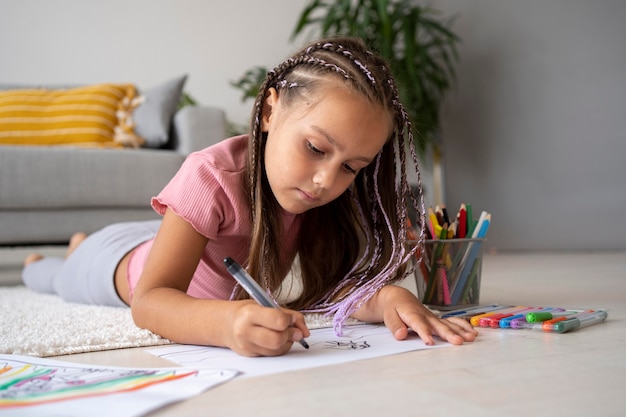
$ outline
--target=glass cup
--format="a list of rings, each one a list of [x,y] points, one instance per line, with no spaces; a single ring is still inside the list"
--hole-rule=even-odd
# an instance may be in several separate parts
[[[416,252],[417,257],[421,256],[422,262],[415,267],[414,273],[418,296],[425,305],[440,310],[452,310],[460,307],[471,306],[479,304],[484,238],[465,238],[463,239],[426,240],[423,253]]]

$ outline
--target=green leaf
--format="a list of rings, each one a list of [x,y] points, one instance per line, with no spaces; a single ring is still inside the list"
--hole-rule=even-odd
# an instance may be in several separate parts
[[[255,99],[259,93],[259,89],[266,77],[268,71],[265,67],[257,66],[247,71],[246,71],[242,77],[235,81],[231,81],[230,85],[242,91],[241,101],[243,102],[249,99]]]
[[[198,104],[196,100],[188,93],[184,91],[181,95],[177,108],[180,110],[181,109],[188,106],[197,106]]]
[[[302,12],[298,20],[290,38],[293,41],[296,36],[301,32],[304,27],[310,23],[310,16],[313,11],[318,7],[320,2],[316,0],[310,3]]]

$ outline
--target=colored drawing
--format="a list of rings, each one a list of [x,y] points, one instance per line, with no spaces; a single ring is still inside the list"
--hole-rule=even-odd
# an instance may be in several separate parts
[[[109,402],[122,410],[108,408],[105,415],[137,415],[133,413],[142,409],[153,409],[158,406],[183,399],[201,392],[215,385],[233,378],[239,372],[230,370],[175,368],[144,369],[92,366],[13,355],[0,355],[0,410],[11,409],[12,415],[21,415],[35,409],[49,413],[63,408],[75,410],[63,415],[79,415],[88,408],[89,413],[84,415],[99,415],[98,405],[102,404],[101,397],[116,396],[116,400]],[[152,399],[156,390],[161,394],[157,400]]]
[[[196,375],[198,371],[185,371],[179,372],[175,370],[121,370],[75,367],[66,367],[62,368],[36,365],[5,362],[1,364],[0,377],[0,407],[30,405],[113,393],[139,390],[152,385]]]

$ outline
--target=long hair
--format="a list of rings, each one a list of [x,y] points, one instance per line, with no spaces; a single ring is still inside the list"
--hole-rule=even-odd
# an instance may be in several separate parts
[[[393,130],[389,139],[371,164],[358,172],[352,185],[338,198],[326,205],[312,209],[304,213],[297,245],[303,289],[301,296],[287,305],[290,309],[333,314],[335,330],[339,335],[345,320],[383,286],[400,280],[411,271],[406,267],[417,249],[423,246],[425,217],[423,195],[411,124],[398,96],[397,88],[385,61],[367,49],[361,40],[353,38],[327,38],[306,46],[270,71],[261,87],[253,108],[250,130],[249,159],[249,186],[253,228],[248,264],[249,273],[273,294],[279,287],[289,267],[280,252],[281,209],[270,188],[264,169],[265,134],[260,130],[264,101],[270,87],[278,89],[283,107],[296,106],[305,97],[313,95],[330,82],[341,80],[344,85],[370,102],[379,105],[393,116]],[[410,203],[418,213],[417,225],[420,229],[418,243],[410,248],[407,243],[407,223]],[[417,197],[413,193],[407,179],[407,162],[411,162],[417,174]],[[235,298],[246,298],[240,287],[235,294]],[[412,161],[405,160],[408,148]]]

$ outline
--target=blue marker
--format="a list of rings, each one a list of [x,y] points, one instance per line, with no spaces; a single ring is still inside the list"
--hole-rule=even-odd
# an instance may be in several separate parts
[[[462,310],[458,310],[450,311],[442,315],[441,318],[445,318],[456,317],[462,316],[475,315],[495,310],[507,307],[511,307],[509,306],[487,305],[483,306],[479,306]]]

